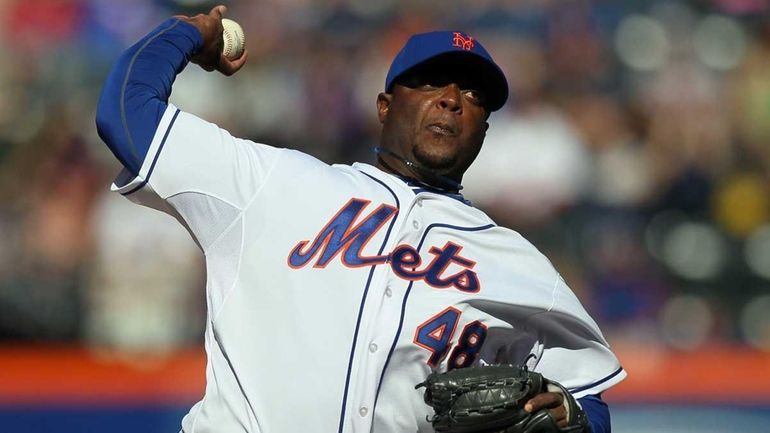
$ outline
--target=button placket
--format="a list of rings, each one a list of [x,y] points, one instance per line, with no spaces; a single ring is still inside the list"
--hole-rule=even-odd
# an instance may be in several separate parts
[[[424,201],[425,199],[421,196],[417,196],[414,201],[414,205],[411,208],[409,216],[411,219],[411,225],[415,231],[421,229],[421,222],[419,221],[420,215],[424,206]]]
[[[356,376],[355,399],[358,403],[357,409],[353,404],[351,414],[363,427],[372,421],[374,406],[376,383],[369,383],[365,378],[378,377],[385,362],[388,351],[379,349],[387,349],[386,337],[395,332],[399,320],[394,320],[392,316],[398,317],[400,310],[399,303],[390,302],[394,292],[399,286],[391,286],[399,283],[391,281],[393,277],[389,263],[385,263],[380,269],[382,273],[377,281],[372,283],[380,286],[380,299],[369,306],[373,308],[367,311],[375,315],[366,327],[362,327],[360,337],[357,357],[361,368]],[[381,348],[378,343],[379,340],[386,345]],[[375,309],[374,304],[379,304]],[[354,417],[356,412],[359,417]],[[398,244],[394,239],[394,245]]]

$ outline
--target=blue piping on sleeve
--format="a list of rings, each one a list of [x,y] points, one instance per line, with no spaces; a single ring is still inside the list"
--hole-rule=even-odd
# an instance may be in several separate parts
[[[167,107],[172,85],[177,75],[186,66],[193,54],[202,49],[203,41],[200,32],[190,24],[171,17],[127,50],[120,56],[105,82],[97,107],[96,120],[98,134],[125,168],[135,176],[139,173],[161,119]]]
[[[603,401],[599,395],[588,395],[577,400],[578,401],[587,415],[592,433],[611,433],[611,423],[609,410],[607,404]]]

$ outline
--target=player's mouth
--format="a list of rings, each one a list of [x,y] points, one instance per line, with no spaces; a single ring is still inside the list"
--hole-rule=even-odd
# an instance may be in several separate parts
[[[453,136],[457,135],[456,129],[451,125],[447,123],[441,122],[436,122],[428,124],[427,129],[435,134],[445,136]]]

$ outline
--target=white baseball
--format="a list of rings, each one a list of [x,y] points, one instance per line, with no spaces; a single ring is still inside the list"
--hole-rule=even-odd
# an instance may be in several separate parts
[[[243,52],[245,45],[245,36],[242,27],[236,22],[226,18],[222,18],[223,32],[223,40],[224,44],[223,49],[223,53],[225,57],[231,60],[239,58]]]

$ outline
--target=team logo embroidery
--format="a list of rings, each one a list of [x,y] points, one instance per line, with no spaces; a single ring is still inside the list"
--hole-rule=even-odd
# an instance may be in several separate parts
[[[291,251],[288,260],[289,266],[296,269],[303,267],[317,257],[314,268],[324,268],[341,252],[343,264],[349,267],[359,267],[386,262],[387,256],[362,257],[361,253],[364,247],[381,227],[397,213],[397,208],[383,204],[377,208],[355,225],[364,209],[371,201],[358,199],[352,199],[342,207],[320,231],[311,244],[306,239],[299,242]]]
[[[351,268],[389,263],[395,275],[409,281],[421,280],[432,287],[441,289],[453,287],[464,292],[475,293],[481,288],[477,274],[472,270],[477,263],[460,255],[463,246],[450,241],[439,247],[434,246],[427,249],[432,258],[426,264],[418,251],[410,245],[402,244],[389,253],[372,256],[362,256],[363,249],[380,229],[397,214],[398,208],[382,204],[363,218],[362,212],[372,202],[354,198],[344,205],[318,233],[313,241],[303,240],[297,243],[290,252],[287,260],[288,266],[294,269],[300,269],[313,262],[313,268],[325,268],[336,256],[341,256],[341,261],[344,266]]]
[[[475,43],[473,38],[468,35],[464,35],[460,32],[453,32],[453,46],[468,51],[474,48]]]

